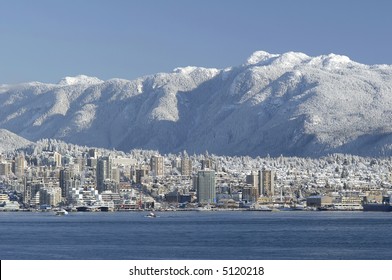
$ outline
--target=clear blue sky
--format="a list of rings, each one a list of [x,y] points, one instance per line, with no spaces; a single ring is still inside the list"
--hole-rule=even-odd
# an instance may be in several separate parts
[[[30,81],[56,82],[63,77],[84,74],[104,79],[117,78],[133,79],[148,74],[170,71],[176,67],[189,65],[221,68],[242,64],[255,50],[264,50],[274,54],[290,51],[300,51],[312,56],[331,53],[347,55],[353,60],[368,64],[392,64],[392,1],[386,0],[361,1],[339,0],[318,1],[314,0],[146,0],[0,0],[0,84]]]

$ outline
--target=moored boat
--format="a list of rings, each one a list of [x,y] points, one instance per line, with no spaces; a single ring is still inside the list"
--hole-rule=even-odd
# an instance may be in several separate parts
[[[388,204],[376,203],[365,203],[367,204],[363,204],[363,211],[370,211],[387,212],[392,212],[392,205]]]
[[[68,211],[64,210],[66,209],[61,209],[57,211],[56,210],[56,215],[59,216],[61,216],[68,215]]]
[[[369,211],[388,212],[392,212],[392,210],[391,197],[389,196],[384,195],[381,203],[369,202],[371,203],[364,203],[363,206],[363,211]]]

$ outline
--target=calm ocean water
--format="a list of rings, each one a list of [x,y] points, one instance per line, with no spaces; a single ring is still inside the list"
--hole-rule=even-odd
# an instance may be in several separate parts
[[[143,212],[116,212],[112,213],[71,213],[66,216],[56,216],[52,213],[0,213],[0,259],[6,260],[73,259],[100,259],[104,260],[137,259],[272,259],[296,260],[321,259],[337,260],[372,259],[392,259],[392,214],[372,212],[180,212],[168,212],[158,213],[158,218],[147,218]]]

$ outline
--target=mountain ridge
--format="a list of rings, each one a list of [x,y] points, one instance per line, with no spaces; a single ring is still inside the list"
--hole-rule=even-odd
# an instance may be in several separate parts
[[[0,129],[0,153],[3,152],[10,151],[21,148],[21,147],[25,147],[33,143],[5,129]]]
[[[392,154],[392,65],[366,65],[352,61],[346,56],[332,54],[313,57],[297,52],[275,54],[259,51],[254,53],[241,65],[223,69],[196,67],[192,66],[176,68],[170,73],[158,73],[133,80],[115,79],[104,81],[89,76],[66,77],[57,84],[30,83],[0,86],[0,126],[32,141],[44,138],[53,138],[77,144],[117,149],[126,151],[133,148],[157,149],[164,153],[183,151],[199,153],[207,150],[217,154],[262,156],[266,155],[319,156],[337,152],[376,156]]]

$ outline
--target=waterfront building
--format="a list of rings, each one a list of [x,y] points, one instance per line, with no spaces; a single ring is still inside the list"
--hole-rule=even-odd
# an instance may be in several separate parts
[[[252,185],[250,185],[248,184],[242,188],[242,198],[241,200],[249,202],[256,202],[258,197],[258,189]]]
[[[251,174],[246,176],[246,184],[251,185],[256,191],[256,198],[260,195],[258,186],[259,178],[258,174],[252,171]]]
[[[39,204],[42,205],[46,205],[57,206],[61,201],[61,189],[58,187],[46,187],[39,190]]]
[[[333,205],[334,201],[333,197],[329,196],[314,195],[306,198],[306,205],[309,207],[329,207]]]
[[[9,201],[4,203],[6,204],[2,207],[0,207],[0,210],[5,211],[18,211],[20,208],[20,204],[16,201]]]
[[[211,170],[202,170],[198,172],[197,181],[197,199],[199,203],[215,203],[216,201],[215,177],[215,171]]]
[[[103,203],[104,201],[104,205],[112,205],[113,208],[115,205],[119,205],[122,203],[122,199],[119,193],[114,192],[109,190],[107,190],[100,194],[100,199]]]
[[[274,195],[275,182],[274,179],[275,175],[273,171],[269,170],[267,170],[263,168],[259,173],[258,180],[259,180],[258,187],[258,191],[259,195],[270,197]]]
[[[83,205],[85,204],[88,205],[92,205],[96,203],[98,201],[100,201],[100,196],[95,188],[84,188],[76,187],[78,188],[73,188],[71,192],[71,199],[75,205]]]

